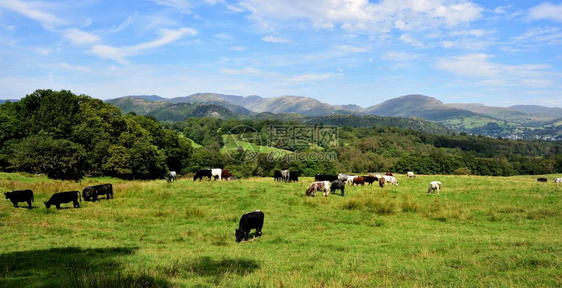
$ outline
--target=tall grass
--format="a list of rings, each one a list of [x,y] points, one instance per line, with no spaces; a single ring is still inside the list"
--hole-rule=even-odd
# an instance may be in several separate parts
[[[338,287],[415,286],[554,287],[562,285],[562,222],[561,186],[536,182],[536,176],[493,177],[422,175],[412,180],[398,174],[400,186],[380,188],[376,186],[346,187],[346,196],[306,197],[304,193],[312,179],[304,178],[298,183],[278,183],[269,178],[255,178],[229,182],[180,180],[171,184],[164,181],[125,181],[108,178],[87,179],[79,183],[49,180],[41,176],[0,173],[0,191],[32,188],[35,194],[34,209],[14,208],[7,199],[0,206],[0,287]],[[85,185],[114,183],[115,199],[81,203],[81,209],[46,209],[42,203],[53,193],[64,190],[81,190]],[[235,242],[234,231],[242,214],[257,209],[265,212],[265,223],[262,237],[239,243]],[[427,186],[431,180],[439,180],[444,184],[440,195],[426,194]]]

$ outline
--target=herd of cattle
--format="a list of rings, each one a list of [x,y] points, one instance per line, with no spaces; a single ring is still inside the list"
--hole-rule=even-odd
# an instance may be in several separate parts
[[[79,199],[81,203],[83,197],[85,201],[90,201],[95,202],[100,195],[105,195],[106,200],[107,199],[113,198],[113,189],[112,184],[101,184],[103,185],[88,186],[83,189],[82,194],[78,191],[73,191],[59,192],[52,195],[49,200],[44,203],[47,209],[54,205],[58,209],[60,209],[60,205],[64,203],[68,203],[72,202],[74,208],[80,208]],[[34,198],[33,191],[29,189],[25,190],[19,190],[4,193],[7,199],[11,201],[14,207],[18,207],[18,202],[27,202],[29,208],[32,208],[32,202],[34,202]]]
[[[305,196],[316,196],[317,192],[321,191],[325,197],[331,193],[334,195],[336,190],[340,190],[340,195],[344,197],[346,185],[365,185],[365,183],[371,185],[377,181],[381,189],[386,185],[391,185],[398,186],[399,182],[389,171],[384,175],[377,174],[375,175],[359,176],[343,174],[333,175],[319,174],[315,176],[315,181],[306,189]],[[113,199],[113,189],[112,184],[101,184],[103,185],[88,186],[83,189],[82,194],[78,191],[59,192],[52,195],[48,201],[44,202],[47,209],[54,205],[59,210],[61,204],[73,202],[73,208],[80,208],[79,201],[85,200],[95,202],[99,196],[104,195],[106,200]],[[236,242],[241,242],[243,239],[248,240],[250,229],[256,229],[256,237],[262,236],[262,229],[264,221],[264,213],[259,210],[243,214],[239,222],[239,227],[235,231]],[[209,181],[213,176],[215,180],[234,180],[236,179],[227,169],[203,169],[196,172],[193,178],[194,181],[201,180],[206,176]],[[27,202],[30,209],[35,198],[31,189],[23,190],[13,191],[4,193],[7,199],[12,202],[14,207],[18,207],[18,202]],[[292,173],[288,170],[280,171],[276,170],[273,177],[274,181],[295,182],[299,182],[298,173]],[[434,193],[439,194],[442,185],[440,181],[431,181],[426,193]],[[177,180],[177,174],[174,170],[167,174],[166,179],[168,183],[172,182]],[[417,176],[411,171],[406,174],[408,178],[414,178]],[[562,183],[562,178],[554,178],[553,183]],[[547,182],[547,178],[538,178],[537,182]]]

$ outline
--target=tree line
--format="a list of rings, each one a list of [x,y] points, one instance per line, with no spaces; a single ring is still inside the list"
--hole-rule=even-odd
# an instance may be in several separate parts
[[[110,176],[128,179],[154,179],[163,177],[167,171],[176,171],[182,174],[191,173],[204,168],[224,167],[239,177],[258,176],[270,176],[275,169],[290,169],[304,176],[319,174],[334,174],[339,172],[360,173],[390,171],[401,173],[408,171],[424,174],[462,174],[508,176],[522,174],[545,174],[562,172],[562,143],[550,141],[516,141],[455,133],[435,134],[407,128],[389,127],[386,122],[377,122],[375,118],[369,119],[369,127],[355,127],[347,117],[330,117],[329,123],[313,122],[303,123],[302,118],[268,119],[237,119],[191,118],[185,121],[159,123],[153,116],[123,115],[119,108],[85,95],[76,95],[69,91],[37,90],[18,101],[0,105],[0,170],[45,174],[51,178],[78,180],[85,176]],[[239,151],[224,153],[224,135],[245,133],[245,140],[256,145],[271,144],[271,126],[307,126],[316,127],[329,124],[337,126],[336,142],[294,147],[281,147],[294,154],[276,156],[258,151],[247,153],[240,147]],[[201,144],[202,148],[193,148],[191,141]],[[317,157],[320,153],[332,157]]]

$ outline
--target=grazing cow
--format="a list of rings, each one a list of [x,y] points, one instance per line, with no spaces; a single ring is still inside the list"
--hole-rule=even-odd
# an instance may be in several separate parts
[[[299,182],[299,174],[295,172],[291,173],[290,173],[288,181],[291,182]]]
[[[381,188],[385,188],[384,187],[386,183],[386,178],[382,177],[380,178],[379,179],[379,185]]]
[[[222,169],[216,168],[212,169],[211,170],[211,174],[214,178],[216,181],[218,176],[218,180],[222,180]]]
[[[232,175],[228,177],[227,180],[228,181],[238,180],[238,178],[231,174]]]
[[[305,195],[308,196],[312,194],[313,197],[315,197],[317,191],[323,191],[323,196],[327,196],[326,197],[329,195],[330,187],[330,182],[328,181],[320,181],[318,182],[313,182],[307,190]]]
[[[315,181],[334,181],[338,179],[338,176],[334,175],[318,174],[316,175],[315,176]]]
[[[547,182],[547,178],[538,178],[537,180],[538,182],[542,182],[546,183]]]
[[[226,169],[222,169],[221,175],[222,179],[224,179],[228,181],[228,178],[232,176],[234,176]]]
[[[430,193],[436,191],[439,196],[439,193],[442,185],[440,181],[431,181],[427,191],[427,193]]]
[[[370,175],[366,176],[362,176],[364,179],[365,183],[369,183],[367,184],[372,185],[373,182],[378,181],[378,178],[374,176]]]
[[[338,177],[338,179],[345,182],[349,176],[350,175],[339,173],[337,177]]]
[[[282,176],[282,180],[285,181],[289,181],[290,177],[290,173],[289,170],[282,170],[281,172]]]
[[[79,191],[69,191],[67,192],[61,192],[53,194],[48,201],[43,203],[46,205],[46,208],[50,208],[51,205],[53,205],[58,209],[60,209],[60,204],[62,203],[66,203],[73,202],[73,207],[76,208],[80,208],[78,201],[79,197],[81,202],[81,197]]]
[[[399,183],[398,183],[397,179],[393,176],[383,176],[383,178],[387,181],[384,181],[390,185],[398,186]]]
[[[274,181],[281,181],[283,177],[282,178],[282,174],[280,170],[275,170],[274,173],[274,177],[273,175]]]
[[[212,176],[211,171],[210,169],[201,169],[203,170],[198,170],[194,176],[193,179],[195,182],[198,178],[201,181],[203,177],[207,177],[209,181]]]
[[[407,172],[407,176],[410,180],[410,178],[414,178],[415,180],[416,176],[414,173],[415,172],[410,171]]]
[[[259,238],[262,234],[262,230],[264,219],[264,213],[259,210],[255,210],[257,211],[250,212],[243,215],[242,216],[239,222],[239,228],[235,230],[236,242],[241,242],[243,238],[247,242],[251,229],[256,229],[256,234]]]
[[[556,178],[552,181],[555,183],[562,183],[562,178]]]
[[[387,173],[384,175],[389,176],[393,176],[393,173],[389,172],[385,172]]]
[[[174,181],[176,181],[177,173],[174,171],[170,171],[167,176],[167,182],[170,183]]]
[[[338,179],[331,182],[330,186],[330,190],[332,194],[335,194],[335,190],[339,190],[338,189],[341,191],[341,196],[344,196],[345,184],[345,182]]]
[[[109,198],[113,199],[113,193],[112,184],[101,184],[103,185],[88,186],[83,189],[82,196],[83,197],[85,201],[90,201],[94,202],[99,199],[98,198],[99,195],[106,195],[106,200],[111,199]]]
[[[365,182],[363,177],[362,176],[358,176],[353,179],[353,185],[355,185],[360,186],[358,185],[364,186],[364,182]]]
[[[12,202],[14,207],[19,207],[17,202],[26,202],[29,206],[29,208],[32,208],[32,204],[30,203],[34,202],[34,196],[32,190],[26,189],[28,190],[18,190],[9,192],[5,192],[6,199],[8,199]]]

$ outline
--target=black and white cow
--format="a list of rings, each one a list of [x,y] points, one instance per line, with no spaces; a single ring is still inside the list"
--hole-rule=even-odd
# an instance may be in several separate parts
[[[60,204],[62,203],[66,203],[73,202],[73,207],[76,208],[80,208],[80,206],[78,200],[80,196],[80,202],[81,200],[80,191],[69,191],[67,192],[61,192],[53,194],[47,202],[43,202],[46,206],[46,208],[50,208],[51,205],[53,205],[58,209],[60,209]]]
[[[289,170],[282,170],[281,172],[282,176],[282,180],[286,182],[289,181],[290,177],[290,173],[291,174]]]
[[[243,238],[247,242],[251,229],[256,229],[256,236],[259,237],[262,235],[262,229],[264,221],[264,213],[259,210],[255,210],[257,211],[250,212],[243,215],[242,216],[239,222],[239,228],[235,230],[236,242],[241,242]]]
[[[167,175],[167,182],[170,183],[174,181],[176,181],[177,175],[178,174],[174,171],[170,171]]]
[[[106,200],[111,199],[109,198],[113,199],[113,191],[112,184],[101,184],[103,185],[88,186],[83,189],[82,196],[86,202],[92,200],[94,203],[97,199],[98,201],[98,196],[102,195],[106,195]]]
[[[6,199],[8,199],[12,201],[14,207],[18,207],[18,202],[27,202],[29,206],[29,208],[33,208],[31,204],[34,200],[34,196],[32,190],[26,189],[28,190],[18,190],[9,192],[5,192]]]
[[[212,176],[211,169],[201,169],[203,170],[198,170],[194,176],[193,179],[195,182],[198,178],[201,181],[203,177],[207,177],[209,181],[210,180]]]

